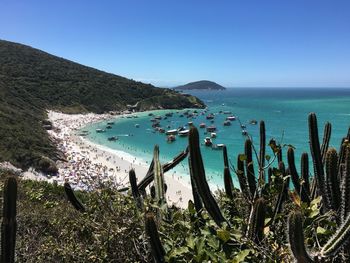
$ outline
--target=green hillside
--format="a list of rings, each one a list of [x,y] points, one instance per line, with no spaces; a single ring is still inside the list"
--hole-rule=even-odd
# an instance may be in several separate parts
[[[144,110],[160,108],[173,108],[204,107],[203,103],[195,97],[182,95],[170,89],[163,89],[87,67],[24,45],[0,40],[0,138],[0,161],[8,160],[21,167],[27,167],[31,165],[37,165],[42,156],[47,156],[55,160],[58,156],[46,132],[42,127],[42,122],[46,117],[46,109],[58,110],[69,113],[88,112],[100,113],[126,109],[128,105],[138,105],[137,110]]]

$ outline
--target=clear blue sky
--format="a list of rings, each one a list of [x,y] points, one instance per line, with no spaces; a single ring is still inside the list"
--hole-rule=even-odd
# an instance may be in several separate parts
[[[0,5],[0,39],[23,43],[80,63],[130,78],[162,86],[169,86],[207,78],[229,87],[239,86],[340,87],[350,87],[350,0],[227,0],[223,1],[159,0],[125,0],[105,1],[61,0],[57,1],[39,0],[1,0]]]

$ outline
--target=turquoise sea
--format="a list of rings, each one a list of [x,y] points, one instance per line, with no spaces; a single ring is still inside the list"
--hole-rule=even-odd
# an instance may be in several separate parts
[[[265,120],[267,141],[272,138],[283,144],[289,144],[294,145],[297,161],[303,151],[309,152],[307,118],[309,112],[317,112],[320,138],[323,134],[323,126],[326,121],[332,122],[332,133],[330,145],[338,149],[342,138],[346,135],[350,122],[350,89],[330,88],[242,88],[234,88],[223,91],[191,91],[190,93],[202,99],[208,107],[208,112],[204,115],[199,114],[196,118],[179,117],[185,111],[173,111],[173,116],[160,121],[162,127],[166,130],[177,128],[181,126],[187,126],[190,121],[199,128],[199,124],[203,122],[210,126],[210,121],[205,119],[208,113],[213,113],[215,116],[213,125],[217,127],[217,138],[212,141],[216,144],[226,144],[232,164],[236,163],[237,155],[243,152],[245,138],[242,134],[238,119],[232,122],[232,126],[222,126],[225,119],[229,115],[223,113],[228,110],[239,119],[241,123],[246,125],[246,129],[253,138],[255,146],[259,148],[259,125],[248,124],[250,120]],[[90,132],[87,138],[93,142],[114,149],[126,152],[148,163],[152,160],[153,145],[158,144],[160,148],[161,161],[167,161],[186,148],[188,138],[176,136],[176,141],[170,143],[166,141],[167,136],[158,132],[154,132],[149,112],[137,113],[138,118],[124,118],[116,120],[114,125],[104,133],[96,133],[97,128],[105,129],[107,125],[106,121],[89,125],[83,129]],[[221,150],[214,150],[203,145],[201,149],[205,164],[206,172],[212,184],[223,186],[223,159]],[[175,170],[180,174],[188,175],[186,160]],[[154,115],[164,117],[169,110],[153,111]],[[205,129],[200,129],[201,143],[208,134],[204,134]],[[118,136],[118,141],[108,141],[107,137]],[[267,154],[271,154],[268,148]],[[135,127],[138,123],[139,128]]]

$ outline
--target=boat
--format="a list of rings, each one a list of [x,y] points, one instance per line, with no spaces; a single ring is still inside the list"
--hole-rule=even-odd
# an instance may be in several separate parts
[[[217,136],[218,135],[214,132],[213,132],[210,134],[211,138],[216,138]]]
[[[188,123],[189,126],[193,125],[193,122],[191,121],[189,122]]]
[[[172,142],[176,140],[176,139],[175,135],[168,135],[167,138],[167,142]]]
[[[159,133],[165,133],[165,129],[161,128],[158,129]]]
[[[154,114],[153,113],[149,113],[148,116],[154,116]]]
[[[160,123],[158,122],[154,122],[152,125],[153,128],[158,127],[160,127]]]
[[[106,131],[103,129],[96,129],[97,134],[98,133],[102,133]]]
[[[135,127],[138,128],[141,126],[139,124],[135,124]]]
[[[165,116],[168,117],[172,117],[173,115],[173,113],[169,112],[171,113],[166,113]]]
[[[182,114],[180,114],[179,117],[184,117],[184,115]]]
[[[166,135],[175,135],[179,132],[178,131],[177,129],[174,129],[166,131]]]
[[[231,122],[227,120],[225,121],[224,121],[223,125],[226,126],[230,126],[231,124]]]
[[[206,119],[214,119],[214,115],[212,114],[208,114],[206,117]]]
[[[231,121],[237,120],[236,119],[236,117],[234,116],[229,116],[225,119]]]
[[[199,127],[201,128],[205,128],[206,126],[206,124],[204,123],[200,123]]]
[[[184,137],[188,135],[189,134],[189,130],[187,129],[188,130],[183,130],[178,132],[178,135]]]
[[[113,121],[109,122],[107,122],[107,125],[114,125],[115,122]]]
[[[211,146],[212,145],[212,141],[210,137],[206,137],[204,140],[205,147],[206,146]]]
[[[158,122],[158,120],[154,118],[150,119],[151,122]]]
[[[250,124],[255,125],[257,124],[257,121],[256,120],[252,120],[251,119]]]
[[[247,131],[243,129],[242,131],[242,135],[244,135],[244,136],[248,134],[248,132]]]
[[[107,129],[111,129],[113,127],[111,125],[107,125],[106,127]]]
[[[108,141],[114,141],[118,140],[118,137],[116,136],[111,136],[113,137],[108,137]]]
[[[210,126],[206,128],[207,132],[212,132],[216,131],[216,127],[214,126]]]
[[[161,116],[157,116],[153,118],[157,120],[162,120],[162,117]]]
[[[232,114],[232,112],[230,111],[225,111],[222,113],[227,114]]]
[[[226,145],[222,144],[212,144],[211,148],[214,150],[220,150]]]
[[[244,129],[246,128],[246,125],[242,124],[241,123],[241,128]]]

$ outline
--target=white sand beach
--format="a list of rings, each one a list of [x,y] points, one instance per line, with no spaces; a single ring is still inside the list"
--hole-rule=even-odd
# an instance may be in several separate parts
[[[53,129],[48,131],[57,144],[58,149],[64,153],[68,162],[58,162],[59,173],[58,176],[51,179],[62,185],[67,179],[75,189],[91,189],[95,184],[104,183],[111,183],[119,188],[129,186],[128,173],[131,168],[135,169],[136,174],[139,182],[145,176],[148,169],[148,165],[139,161],[133,156],[122,151],[118,151],[95,144],[80,136],[76,135],[76,131],[90,123],[105,120],[109,120],[113,118],[117,121],[119,116],[105,114],[101,115],[89,113],[90,114],[76,114],[72,115],[49,111],[48,116],[53,125]],[[168,189],[166,194],[169,204],[174,204],[179,207],[187,207],[188,202],[192,197],[191,189],[189,184],[182,181],[178,176],[174,176],[170,170],[169,172],[165,174],[165,179]]]

